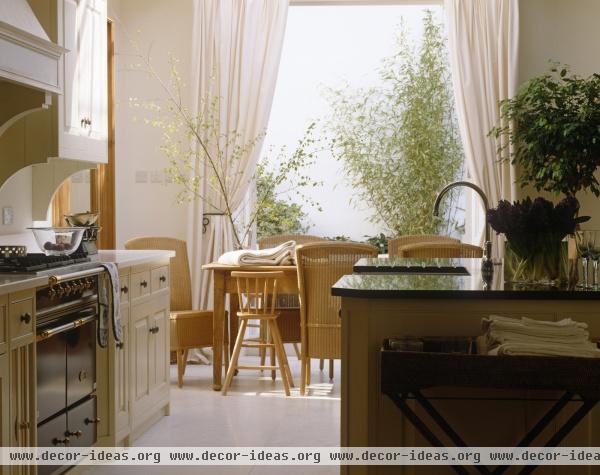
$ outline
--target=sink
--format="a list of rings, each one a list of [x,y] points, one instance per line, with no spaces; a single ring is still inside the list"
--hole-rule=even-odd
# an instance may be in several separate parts
[[[356,273],[375,273],[398,274],[423,275],[446,275],[469,276],[470,274],[461,259],[416,259],[394,258],[362,258],[354,265],[353,270]]]

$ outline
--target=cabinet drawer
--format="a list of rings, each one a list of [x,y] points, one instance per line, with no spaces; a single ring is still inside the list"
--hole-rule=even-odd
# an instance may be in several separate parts
[[[7,350],[8,331],[7,326],[8,319],[7,318],[7,296],[2,296],[4,297],[0,297],[0,354],[4,354]]]
[[[120,294],[120,299],[121,303],[125,303],[129,302],[131,289],[130,274],[124,275],[119,275],[120,289],[121,289]]]
[[[8,318],[9,318],[9,334],[11,340],[33,333],[34,296],[30,291],[25,293],[11,294],[10,298]]]
[[[150,286],[151,285],[150,278],[150,271],[144,271],[142,272],[132,273],[130,279],[130,283],[131,285],[129,293],[131,299],[139,298],[140,297],[149,294],[151,289]]]
[[[151,289],[153,293],[166,288],[169,288],[169,266],[162,266],[151,271]]]

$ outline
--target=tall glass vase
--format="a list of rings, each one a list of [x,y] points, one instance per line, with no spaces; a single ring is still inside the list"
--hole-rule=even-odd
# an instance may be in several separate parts
[[[508,240],[505,246],[504,273],[505,282],[516,284],[547,285],[551,285],[556,286],[568,283],[568,270],[569,266],[568,257],[568,249],[567,242],[553,240],[549,240],[540,243],[537,247],[534,252],[527,256],[521,256],[516,253]]]

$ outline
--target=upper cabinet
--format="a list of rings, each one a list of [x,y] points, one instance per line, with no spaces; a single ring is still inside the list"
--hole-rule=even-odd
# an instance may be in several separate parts
[[[107,98],[108,85],[107,80],[107,0],[59,0],[59,30],[63,33],[58,43],[68,50],[64,58],[64,94],[59,98],[58,111],[58,144],[59,158],[106,163],[108,155]]]
[[[34,142],[41,136],[50,138],[42,146],[22,152],[26,164],[43,163],[50,159],[65,159],[83,162],[104,163],[108,162],[107,113],[108,109],[107,52],[107,0],[26,0],[52,42],[65,51],[59,63],[59,81],[62,85],[62,94],[53,94],[51,106],[25,118],[18,134],[27,134],[15,140],[17,146],[25,147],[27,143]]]

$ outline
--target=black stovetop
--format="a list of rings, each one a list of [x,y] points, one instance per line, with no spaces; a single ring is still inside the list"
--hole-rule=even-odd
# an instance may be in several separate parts
[[[5,258],[0,257],[0,273],[14,273],[35,272],[49,269],[62,267],[84,262],[89,262],[90,258],[84,253],[78,251],[68,256],[47,256],[42,253],[31,253],[21,257]]]

